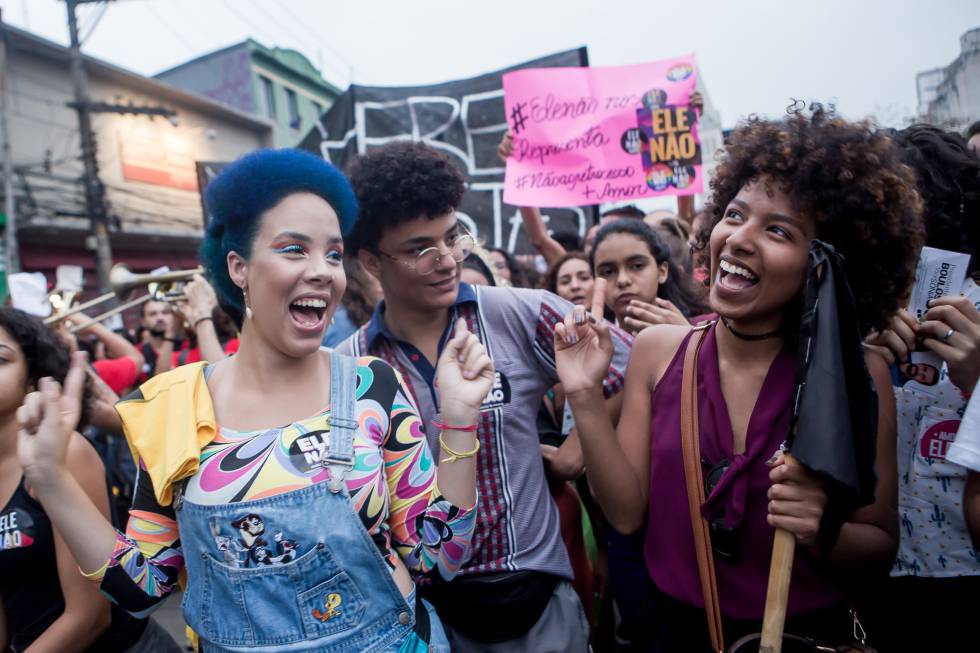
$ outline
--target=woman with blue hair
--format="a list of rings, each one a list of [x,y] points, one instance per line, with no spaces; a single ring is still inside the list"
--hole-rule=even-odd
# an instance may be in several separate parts
[[[84,371],[77,359],[63,389],[49,379],[20,408],[19,454],[25,475],[84,571],[108,596],[135,614],[148,614],[186,577],[183,614],[207,651],[448,651],[442,628],[430,606],[416,599],[411,571],[450,579],[468,557],[476,517],[475,434],[480,404],[490,389],[495,370],[480,343],[462,323],[446,346],[436,368],[441,417],[439,481],[414,400],[398,373],[380,359],[346,357],[318,347],[344,290],[343,235],[356,220],[356,200],[342,173],[313,155],[289,150],[255,152],[228,167],[208,187],[205,198],[210,220],[200,255],[222,306],[242,327],[239,353],[214,364],[190,364],[153,378],[117,406],[140,470],[126,534],[115,532],[65,470],[64,445],[73,430]]]

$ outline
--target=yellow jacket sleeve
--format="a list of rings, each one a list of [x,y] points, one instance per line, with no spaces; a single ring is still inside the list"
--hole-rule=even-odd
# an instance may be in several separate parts
[[[142,461],[151,480],[158,503],[163,506],[172,504],[172,483],[195,474],[198,468],[201,449],[215,438],[216,428],[213,406],[204,375],[205,361],[182,366],[150,379],[135,392],[116,404],[116,409],[121,418],[128,444],[135,459]]]

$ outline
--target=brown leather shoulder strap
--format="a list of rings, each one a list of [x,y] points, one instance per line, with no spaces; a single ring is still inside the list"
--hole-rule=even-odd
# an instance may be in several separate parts
[[[709,325],[695,327],[690,337],[685,352],[681,393],[681,442],[687,493],[700,579],[712,649],[719,653],[724,652],[724,641],[718,592],[708,523],[701,514],[700,508],[705,499],[700,454],[697,391],[697,357]]]

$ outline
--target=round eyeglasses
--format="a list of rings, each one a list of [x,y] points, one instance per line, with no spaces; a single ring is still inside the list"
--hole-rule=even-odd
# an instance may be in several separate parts
[[[437,268],[441,259],[445,256],[449,256],[457,263],[462,262],[473,250],[475,246],[475,239],[469,233],[459,233],[448,245],[448,251],[436,246],[426,248],[421,251],[412,259],[407,259],[394,256],[379,249],[378,251],[394,261],[398,262],[422,276],[430,274]]]

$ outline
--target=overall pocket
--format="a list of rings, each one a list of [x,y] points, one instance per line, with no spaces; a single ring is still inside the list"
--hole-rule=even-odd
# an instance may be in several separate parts
[[[323,543],[319,543],[297,560],[282,565],[245,568],[230,567],[219,562],[206,553],[202,554],[204,575],[201,591],[203,611],[192,619],[199,624],[201,637],[216,644],[259,647],[282,645],[335,633],[354,627],[365,607],[363,597]],[[332,613],[325,601],[336,603]],[[319,609],[323,621],[312,614]]]
[[[307,636],[310,640],[336,634],[354,627],[359,621],[366,607],[364,598],[346,572],[341,571],[333,577],[299,593],[297,598]]]

